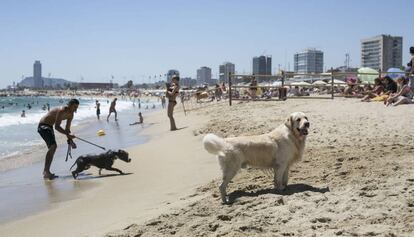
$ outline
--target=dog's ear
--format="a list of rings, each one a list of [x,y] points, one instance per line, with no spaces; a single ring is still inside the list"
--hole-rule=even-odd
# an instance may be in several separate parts
[[[290,114],[289,117],[286,119],[285,124],[289,129],[292,129],[293,125],[292,122],[293,124],[292,117]]]

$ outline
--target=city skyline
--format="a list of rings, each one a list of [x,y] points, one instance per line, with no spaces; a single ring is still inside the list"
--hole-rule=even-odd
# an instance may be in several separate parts
[[[219,78],[219,65],[227,61],[235,63],[237,73],[251,73],[251,58],[258,55],[272,55],[272,73],[279,68],[293,70],[293,54],[310,47],[324,51],[324,68],[344,66],[345,54],[349,52],[351,60],[350,66],[360,66],[361,39],[368,38],[383,34],[399,36],[403,36],[403,66],[409,61],[408,48],[414,44],[414,36],[408,33],[406,17],[414,6],[413,2],[404,0],[378,3],[377,1],[291,1],[287,2],[279,1],[240,2],[236,1],[206,1],[196,2],[184,1],[157,1],[151,2],[119,1],[1,1],[0,6],[0,24],[3,30],[0,42],[0,64],[2,68],[0,78],[0,89],[21,80],[23,76],[31,76],[33,62],[39,60],[44,64],[43,74],[78,82],[83,78],[89,82],[109,82],[109,80],[122,84],[129,80],[139,83],[155,81],[154,75],[165,75],[169,69],[174,68],[180,71],[181,76],[196,78],[196,71],[203,65],[212,68],[212,78]],[[395,13],[388,9],[399,9]]]

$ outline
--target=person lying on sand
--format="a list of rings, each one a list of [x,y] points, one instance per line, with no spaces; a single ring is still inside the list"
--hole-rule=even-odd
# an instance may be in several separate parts
[[[38,132],[43,139],[46,143],[48,148],[48,152],[46,154],[43,176],[45,179],[49,179],[51,180],[57,177],[56,175],[50,172],[50,168],[57,146],[55,138],[53,126],[57,131],[67,136],[68,141],[73,147],[75,146],[72,140],[76,137],[71,133],[70,129],[74,114],[76,112],[80,102],[76,99],[71,99],[66,106],[55,108],[50,111],[40,119],[38,127]],[[61,122],[66,119],[66,125],[64,130],[61,126]]]

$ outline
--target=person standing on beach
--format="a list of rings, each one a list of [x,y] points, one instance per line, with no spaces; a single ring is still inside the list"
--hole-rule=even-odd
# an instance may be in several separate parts
[[[76,112],[80,102],[76,99],[71,99],[66,106],[55,108],[50,111],[45,115],[41,119],[38,126],[38,132],[42,138],[46,143],[48,148],[48,152],[46,153],[45,164],[43,174],[43,178],[52,180],[58,176],[50,172],[50,168],[57,146],[55,138],[54,131],[53,127],[59,132],[67,136],[68,141],[73,148],[74,144],[72,140],[76,137],[71,133],[70,129],[74,114]],[[66,125],[64,130],[61,126],[61,122],[66,119]]]
[[[250,85],[250,93],[251,99],[254,99],[252,100],[256,99],[257,86],[257,82],[255,77],[253,77],[251,82]]]
[[[166,101],[165,96],[162,96],[161,101],[163,110],[166,106]]]
[[[410,51],[411,58],[409,62],[408,64],[407,62],[408,70],[409,71],[407,71],[410,83],[409,84],[412,89],[414,89],[414,65],[413,67],[414,61],[414,47],[410,47],[409,51]]]
[[[100,120],[100,104],[98,100],[96,100],[96,107],[95,105],[96,111],[97,119]]]
[[[21,118],[22,116],[23,118],[26,117],[25,110],[22,110]]]
[[[109,110],[109,113],[107,117],[107,121],[109,121],[109,118],[112,112],[116,113],[115,114],[115,121],[117,121],[117,112],[115,108],[116,104],[117,98],[113,98],[115,99],[111,102]]]
[[[167,114],[170,121],[170,130],[172,131],[177,130],[175,122],[173,115],[174,108],[177,103],[176,100],[177,95],[178,97],[179,91],[179,76],[175,75],[172,78],[172,83],[170,84],[167,83],[167,87],[166,96],[168,99],[169,104],[168,102]]]

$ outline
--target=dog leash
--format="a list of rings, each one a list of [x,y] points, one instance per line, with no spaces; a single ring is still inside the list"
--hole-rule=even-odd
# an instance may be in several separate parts
[[[67,153],[65,161],[66,163],[68,161],[68,157],[70,157],[72,160],[71,149],[72,149],[71,142],[70,140],[67,140],[68,146]]]
[[[77,137],[74,137],[82,141],[95,146],[104,150],[106,150],[106,148],[98,145],[96,144],[81,138]]]
[[[65,162],[67,162],[69,157],[72,159],[71,151],[72,149],[72,145],[73,141],[69,139],[67,140],[68,146],[67,153],[66,157]],[[95,146],[100,148],[104,150],[106,150],[106,148],[98,145],[96,144],[81,138],[77,137],[74,137],[82,141]],[[75,147],[76,149],[76,144]]]

